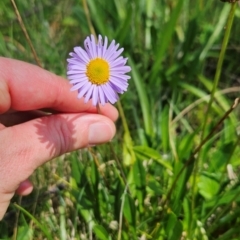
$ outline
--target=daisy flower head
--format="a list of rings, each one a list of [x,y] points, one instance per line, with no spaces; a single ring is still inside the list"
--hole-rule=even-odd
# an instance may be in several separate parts
[[[68,64],[67,69],[67,75],[72,85],[71,91],[78,90],[78,98],[85,97],[84,101],[87,102],[91,99],[94,106],[101,104],[103,105],[108,102],[114,104],[118,99],[118,95],[123,93],[127,90],[129,77],[126,73],[131,71],[130,67],[126,65],[127,59],[120,56],[123,51],[123,48],[118,49],[120,45],[115,43],[114,39],[109,46],[107,36],[103,39],[101,35],[98,36],[98,40],[96,41],[93,35],[86,37],[84,44],[84,48],[78,46],[74,48],[74,52],[69,53],[71,57],[67,59]]]

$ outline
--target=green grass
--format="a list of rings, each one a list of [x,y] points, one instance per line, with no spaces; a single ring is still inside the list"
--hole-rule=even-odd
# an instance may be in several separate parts
[[[214,80],[231,5],[217,0],[213,1],[201,0],[194,1],[186,0],[131,0],[90,0],[86,1],[89,12],[85,9],[82,1],[69,0],[49,1],[17,1],[16,3],[39,59],[44,68],[66,78],[66,58],[74,46],[82,44],[85,37],[94,31],[118,42],[125,48],[124,54],[129,58],[128,62],[132,69],[129,89],[121,98],[121,102],[116,105],[121,113],[117,124],[117,133],[112,143],[64,155],[40,167],[31,178],[35,184],[35,190],[30,196],[22,198],[15,196],[3,221],[0,222],[0,239],[98,239],[102,240],[127,239],[180,239],[197,240],[205,239],[232,240],[240,238],[240,184],[238,178],[240,171],[239,107],[234,108],[226,115],[239,94],[240,58],[240,9],[238,5],[235,11],[235,16],[222,66],[217,69],[221,72],[217,86]],[[0,55],[22,60],[36,64],[29,45],[20,27],[10,1],[0,1]],[[209,99],[214,88],[214,100]],[[201,133],[206,120],[205,134]],[[210,133],[205,143],[201,141]],[[209,110],[206,116],[209,101]]]

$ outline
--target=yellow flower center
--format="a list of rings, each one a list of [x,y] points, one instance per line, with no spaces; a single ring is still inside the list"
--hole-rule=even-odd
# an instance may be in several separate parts
[[[93,59],[88,63],[87,68],[86,74],[88,78],[91,83],[99,85],[104,84],[109,81],[109,77],[110,73],[109,66],[108,62],[103,59],[99,58],[94,58],[96,59]]]

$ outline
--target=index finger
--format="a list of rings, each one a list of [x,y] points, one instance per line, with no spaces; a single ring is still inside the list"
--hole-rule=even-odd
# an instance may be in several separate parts
[[[0,57],[0,114],[10,109],[21,111],[33,110],[37,109],[48,108],[63,112],[97,112],[96,107],[92,106],[92,102],[84,103],[84,99],[77,99],[77,92],[70,92],[70,83],[63,78],[47,71],[37,66],[17,60]],[[107,104],[103,107],[101,107],[101,113],[111,118],[112,120],[116,120],[118,114],[116,109],[111,104]]]

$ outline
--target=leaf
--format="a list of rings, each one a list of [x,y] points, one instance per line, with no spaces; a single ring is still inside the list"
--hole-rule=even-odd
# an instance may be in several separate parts
[[[133,152],[131,148],[132,148],[132,140],[130,136],[128,135],[130,134],[124,133],[124,135],[123,140],[124,138],[123,145],[123,161],[124,165],[128,166],[133,164],[135,162],[135,158],[132,154],[132,152]]]
[[[198,185],[199,191],[200,194],[206,199],[210,199],[217,194],[217,193],[219,189],[219,182],[216,180],[207,176],[201,175],[199,181]]]
[[[216,100],[223,110],[222,113],[223,114],[228,110],[229,110],[231,106],[232,105],[228,103],[228,98],[219,91],[217,91],[214,96]],[[202,84],[206,87],[210,93],[213,87],[213,81],[204,77],[203,75],[199,75],[198,77]],[[232,124],[237,124],[238,121],[235,115],[234,114],[230,114],[229,116],[230,120],[231,118]]]
[[[169,107],[170,106],[166,105],[163,110],[161,114],[161,137],[163,150],[164,152],[168,152],[169,144]]]
[[[169,16],[169,21],[167,22],[162,30],[159,34],[160,35],[158,39],[158,50],[156,55],[156,59],[153,65],[150,78],[150,82],[153,83],[155,79],[161,68],[161,63],[165,55],[165,53],[168,47],[171,40],[171,38],[175,30],[176,24],[177,24],[177,20],[180,14],[181,14],[181,10],[184,2],[183,0],[179,0],[176,5],[173,9],[173,10],[170,17]]]
[[[182,232],[182,225],[180,221],[178,220],[176,215],[172,212],[170,212],[167,219],[166,233],[167,239],[172,240],[179,240],[181,238]]]
[[[180,212],[182,208],[182,204],[183,200],[187,193],[186,186],[187,188],[187,183],[192,173],[194,164],[192,164],[185,168],[178,180],[174,189],[173,196],[173,200],[172,198],[173,203],[172,208],[176,214]],[[178,173],[183,166],[183,163],[179,162],[178,161],[175,165],[174,170],[174,174],[176,177]]]
[[[133,148],[135,152],[140,158],[144,160],[147,159],[152,159],[156,161],[156,162],[160,164],[164,167],[172,171],[172,166],[165,160],[162,157],[159,153],[159,152],[154,149],[151,148],[146,146],[134,146],[134,148]]]
[[[21,226],[23,227],[18,227],[17,236],[17,240],[29,240],[33,239],[33,230],[28,226]]]
[[[121,22],[121,24],[117,29],[116,35],[115,39],[119,39],[118,40],[119,43],[123,43],[125,39],[126,38],[130,35],[128,34],[130,29],[132,17],[132,13],[133,11],[131,5],[126,5],[128,6],[124,6],[123,14],[124,13],[126,13],[126,8],[128,8],[128,14],[124,16],[125,19]],[[116,0],[115,3],[119,2],[120,1]]]
[[[143,203],[144,205],[144,201],[146,194],[146,174],[145,170],[143,166],[143,162],[138,159],[137,159],[134,164],[132,170],[133,168],[133,184],[135,185],[136,193],[138,201],[138,205],[139,205],[140,212],[142,212],[144,208]]]
[[[134,227],[135,227],[136,223],[136,209],[133,199],[127,194],[125,194],[124,196],[123,194],[124,200],[121,201],[124,201],[124,205],[123,210],[124,216],[127,220],[130,225]]]
[[[42,232],[47,238],[47,239],[51,239],[49,240],[54,239],[51,236],[51,235],[47,228],[47,225],[45,225],[42,223],[41,223],[32,215],[22,207],[15,203],[14,206],[15,207],[27,216],[40,228]]]
[[[144,127],[146,134],[148,134],[150,137],[153,133],[152,122],[150,111],[150,106],[149,101],[146,90],[146,87],[140,74],[135,64],[130,56],[128,56],[128,60],[130,65],[132,69],[132,74],[133,80],[135,84],[139,98],[140,103],[143,116],[144,123]]]
[[[215,150],[211,156],[211,161],[208,163],[209,167],[209,171],[218,172],[225,168],[227,163],[229,163],[229,159],[230,160],[234,150],[235,144],[234,142],[229,142],[231,143],[222,144]]]
[[[102,240],[108,240],[108,235],[109,235],[105,228],[103,226],[99,225],[96,224],[95,226],[94,224],[93,231],[96,235],[97,239]]]
[[[153,179],[148,180],[147,187],[147,192],[151,194],[153,196],[161,196],[165,193],[160,184],[155,178],[151,178]]]
[[[194,95],[200,98],[202,98],[203,101],[208,102],[210,98],[210,97],[207,93],[202,90],[199,89],[199,88],[189,84],[181,82],[179,82],[178,85],[184,89],[185,89]],[[222,110],[215,102],[214,104],[213,102],[212,107],[215,111],[216,112],[220,115],[222,114]]]
[[[201,54],[200,55],[199,60],[202,61],[206,58],[207,54],[212,47],[214,43],[219,37],[223,30],[225,26],[227,17],[229,12],[230,6],[227,4],[226,3],[222,9],[221,13],[219,15],[219,20],[214,28],[214,30],[212,34],[208,39],[207,43],[206,43],[204,48]]]
[[[82,168],[80,164],[80,161],[78,160],[76,152],[75,152],[71,154],[71,173],[72,177],[78,185],[80,183],[81,177]]]
[[[66,207],[65,205],[63,206],[59,206],[59,211],[60,215],[59,220],[60,223],[59,230],[60,239],[63,240],[65,240],[67,238],[66,223],[66,216],[67,218],[66,214],[65,209],[66,211]]]
[[[194,144],[194,138],[196,134],[196,132],[195,132],[191,134],[188,134],[184,135],[182,139],[181,138],[178,144],[178,153],[179,159],[188,159],[192,151]]]

